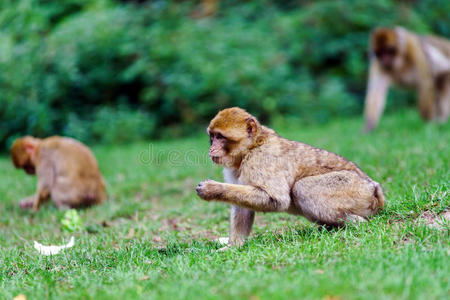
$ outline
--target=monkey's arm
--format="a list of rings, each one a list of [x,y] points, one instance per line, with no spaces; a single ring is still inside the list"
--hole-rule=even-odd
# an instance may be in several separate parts
[[[33,205],[32,207],[33,211],[37,211],[39,208],[40,204],[48,200],[50,195],[50,189],[48,186],[44,185],[40,185],[38,184],[37,192],[36,193],[33,197]]]
[[[33,204],[32,209],[35,211],[39,209],[39,205],[49,199],[50,195],[51,189],[54,183],[54,173],[52,164],[50,159],[46,159],[42,160],[37,168],[36,173],[38,177],[38,181],[36,194],[33,197]]]
[[[276,197],[272,197],[264,190],[253,186],[236,184],[222,183],[210,180],[199,183],[196,189],[198,195],[205,200],[218,200],[255,211],[266,212],[274,212],[287,210],[290,204],[290,198],[289,193],[282,193]]]
[[[380,117],[384,109],[386,100],[387,92],[391,81],[388,75],[382,73],[374,58],[372,59],[370,64],[369,77],[366,97],[365,102],[365,116],[366,122],[365,127],[365,131],[370,131],[376,127],[378,123]]]

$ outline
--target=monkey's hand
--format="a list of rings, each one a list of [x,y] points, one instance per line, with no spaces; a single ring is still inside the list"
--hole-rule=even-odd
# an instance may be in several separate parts
[[[20,201],[20,205],[21,209],[29,209],[33,207],[34,201],[34,196],[30,196],[30,197],[25,198]]]
[[[210,201],[208,200],[218,199],[222,193],[222,188],[221,183],[218,182],[213,180],[206,180],[199,183],[196,188],[196,191],[199,197],[205,200]]]
[[[375,124],[373,120],[367,120],[364,128],[364,133],[370,133],[375,128]]]

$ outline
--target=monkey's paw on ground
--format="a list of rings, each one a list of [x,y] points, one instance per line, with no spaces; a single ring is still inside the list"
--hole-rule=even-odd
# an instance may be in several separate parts
[[[36,241],[34,241],[34,247],[40,254],[45,255],[54,255],[58,254],[61,250],[72,247],[74,244],[74,237],[72,236],[70,240],[67,244],[60,246],[53,245],[47,246],[45,246],[41,244]]]
[[[29,209],[33,207],[34,199],[33,195],[32,197],[31,195],[30,197],[28,197],[20,201],[20,205],[21,209]]]

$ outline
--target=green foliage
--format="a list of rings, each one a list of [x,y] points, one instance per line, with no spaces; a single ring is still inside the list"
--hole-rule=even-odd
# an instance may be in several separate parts
[[[128,4],[116,1],[98,0],[45,1],[31,0],[5,1],[0,1],[0,102],[0,147],[7,145],[17,136],[25,134],[40,136],[63,133],[88,142],[124,142],[168,135],[182,135],[196,130],[221,108],[238,105],[261,117],[266,122],[282,116],[294,116],[305,122],[324,122],[333,117],[360,113],[364,95],[367,73],[367,37],[374,26],[399,24],[419,32],[433,32],[448,36],[450,29],[446,9],[448,1],[433,0],[399,3],[390,0],[374,1],[369,0],[353,1],[348,0],[303,2],[257,1],[250,2],[222,1],[218,16],[196,20],[190,15],[195,5],[182,1],[149,1],[139,4]],[[412,97],[396,97],[393,107],[410,102]]]
[[[154,119],[149,114],[138,111],[132,111],[120,106],[116,110],[108,107],[104,107],[97,111],[95,115],[95,119],[92,123],[91,133],[93,137],[100,140],[102,139],[108,143],[124,143],[133,140],[142,140],[154,130]]]

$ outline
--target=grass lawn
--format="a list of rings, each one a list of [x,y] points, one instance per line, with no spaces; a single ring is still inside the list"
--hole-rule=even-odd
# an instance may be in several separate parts
[[[408,110],[385,116],[376,133],[361,135],[362,120],[358,118],[335,121],[322,126],[306,127],[288,121],[275,123],[274,127],[282,136],[312,144],[340,154],[355,162],[385,189],[387,204],[385,210],[368,222],[327,231],[301,218],[284,214],[258,214],[251,239],[243,247],[223,252],[215,251],[221,247],[214,239],[228,234],[228,208],[225,204],[204,202],[195,195],[195,185],[206,178],[222,180],[220,167],[213,165],[207,158],[209,138],[202,132],[193,138],[116,146],[97,146],[93,148],[106,180],[110,201],[105,205],[78,211],[86,229],[73,233],[63,232],[60,221],[64,214],[51,204],[45,205],[36,214],[21,211],[18,204],[20,199],[34,192],[36,179],[13,167],[7,155],[0,156],[0,299],[9,299],[23,293],[29,299],[133,299],[137,298],[178,299],[218,298],[233,299],[448,299],[450,295],[449,223],[434,223],[433,219],[449,209],[450,165],[450,125],[423,124],[415,111]],[[56,256],[40,256],[33,247],[34,239],[44,244],[65,244],[73,234],[76,246]]]

